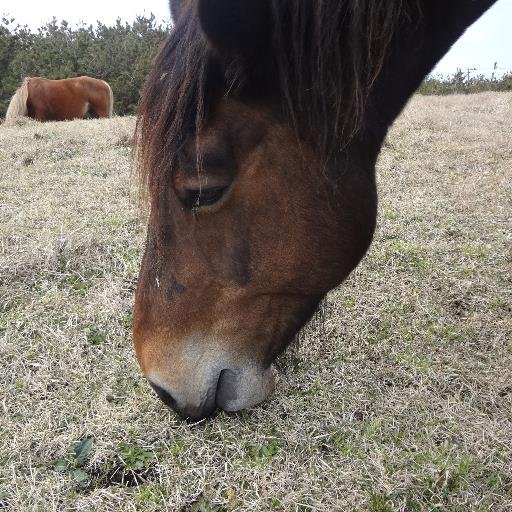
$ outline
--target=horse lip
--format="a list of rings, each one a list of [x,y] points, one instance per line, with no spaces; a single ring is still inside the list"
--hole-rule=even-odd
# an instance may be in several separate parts
[[[157,395],[164,403],[164,404],[173,409],[176,410],[177,406],[176,401],[169,392],[168,392],[163,388],[153,382],[149,378],[148,381],[149,383]]]
[[[176,412],[180,415],[180,417],[190,424],[194,424],[204,420],[215,416],[217,412],[217,408],[215,404],[206,409],[200,410],[190,410],[186,409],[182,410],[178,409]]]
[[[149,378],[148,381],[160,400],[168,407],[176,412],[183,419],[190,423],[195,423],[213,415],[216,409],[216,404],[214,399],[201,404],[199,406],[189,405],[180,406],[179,402],[172,396],[170,392],[166,389],[155,383]],[[214,389],[208,391],[211,397],[216,390],[216,384]]]

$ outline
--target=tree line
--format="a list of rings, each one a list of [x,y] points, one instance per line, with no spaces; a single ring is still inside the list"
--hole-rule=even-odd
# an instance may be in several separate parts
[[[58,22],[55,18],[34,32],[25,26],[21,26],[13,19],[0,19],[0,118],[4,117],[11,97],[26,76],[41,76],[54,79],[85,75],[105,80],[112,86],[115,101],[114,110],[117,115],[133,114],[137,106],[140,89],[149,70],[153,57],[164,40],[169,27],[156,22],[155,16],[138,16],[131,24],[119,20],[111,27],[97,21],[96,26],[83,24],[73,27],[65,21]],[[512,72],[498,78],[480,75],[471,77],[460,70],[451,76],[428,76],[418,90],[423,94],[444,94],[512,90]]]
[[[166,36],[169,27],[157,23],[154,15],[137,17],[131,24],[119,20],[111,27],[97,21],[96,26],[83,24],[73,27],[65,21],[53,20],[34,31],[25,26],[20,26],[14,19],[2,18],[0,22],[0,117],[4,117],[10,99],[25,77],[30,76],[40,76],[55,79],[87,75],[107,81],[112,87],[114,95],[114,112],[119,115],[131,114],[135,112],[139,97],[139,92],[147,74],[153,58]]]
[[[490,77],[482,74],[471,76],[470,71],[465,72],[459,68],[454,74],[445,76],[440,74],[432,76],[428,76],[423,82],[418,91],[419,93],[429,95],[467,94],[488,91],[512,91],[512,71],[497,77],[493,73]]]

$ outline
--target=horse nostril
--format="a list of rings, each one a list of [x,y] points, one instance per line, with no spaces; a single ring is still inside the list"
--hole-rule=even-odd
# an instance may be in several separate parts
[[[155,384],[150,381],[149,382],[150,384],[160,399],[169,407],[173,409],[176,409],[176,402],[174,398],[166,390]]]

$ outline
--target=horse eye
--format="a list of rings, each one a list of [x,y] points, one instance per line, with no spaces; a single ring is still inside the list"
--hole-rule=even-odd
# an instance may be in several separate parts
[[[183,201],[187,207],[193,209],[213,205],[221,199],[228,187],[211,187],[213,188],[191,189],[187,190]]]

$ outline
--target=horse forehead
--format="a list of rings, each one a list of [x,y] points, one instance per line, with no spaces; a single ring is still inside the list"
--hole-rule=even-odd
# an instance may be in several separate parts
[[[210,106],[208,118],[203,132],[207,134],[211,130],[222,130],[233,135],[233,132],[241,131],[242,132],[255,127],[267,125],[275,123],[279,121],[279,109],[269,100],[264,99],[254,100],[240,96],[214,98]]]

